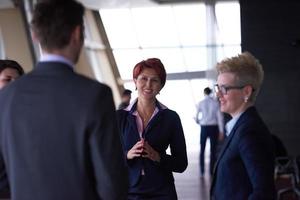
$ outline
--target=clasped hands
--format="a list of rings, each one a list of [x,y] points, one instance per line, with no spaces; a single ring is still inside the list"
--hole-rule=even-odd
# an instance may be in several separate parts
[[[148,142],[143,139],[142,139],[136,143],[128,152],[127,155],[127,159],[132,159],[136,157],[142,157],[147,158],[153,161],[160,162],[160,157],[159,153],[152,148],[148,143]]]

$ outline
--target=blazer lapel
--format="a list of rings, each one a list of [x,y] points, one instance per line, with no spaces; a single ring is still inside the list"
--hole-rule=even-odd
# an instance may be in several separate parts
[[[149,122],[144,132],[146,133],[148,132],[156,125],[160,122],[160,120],[163,110],[167,109],[165,107],[164,109],[158,100],[156,100],[156,107],[158,108],[158,112]]]
[[[136,117],[137,116],[133,115],[133,113],[136,109],[137,103],[136,101],[132,106],[128,112],[130,113],[127,116],[127,121],[129,122],[130,130],[133,130],[134,133],[132,133],[136,135],[135,136],[136,141],[139,141],[140,140],[140,136],[138,130],[136,122]]]
[[[161,110],[159,110],[157,114],[150,120],[145,130],[145,132],[146,132],[150,131],[152,127],[156,125],[158,123],[161,116]]]
[[[140,140],[140,138],[138,130],[136,123],[136,117],[134,115],[130,114],[127,116],[128,123],[129,121],[130,130],[134,130],[135,138],[138,140],[136,141]]]
[[[229,136],[225,141],[223,145],[217,160],[216,163],[215,168],[215,170],[217,166],[219,162],[219,161],[222,157],[227,149],[227,148],[231,141],[233,137],[234,133],[232,130]]]
[[[214,184],[216,180],[216,174],[217,168],[221,159],[228,148],[228,147],[230,144],[235,134],[237,128],[238,122],[237,122],[234,127],[230,133],[228,138],[225,140],[219,155],[213,170],[213,177],[210,190],[210,196],[212,196],[212,195]]]
[[[216,170],[218,166],[221,159],[226,151],[228,147],[231,142],[235,132],[236,126],[235,126],[233,130],[231,132],[228,138],[225,140],[219,155],[215,165],[214,167],[213,174],[213,178],[211,186],[212,185],[213,185],[215,181],[216,177]]]

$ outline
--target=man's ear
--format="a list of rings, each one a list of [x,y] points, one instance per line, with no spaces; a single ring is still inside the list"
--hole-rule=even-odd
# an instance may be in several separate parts
[[[32,29],[31,33],[31,37],[33,42],[37,42],[38,44],[39,40],[37,35]]]
[[[82,33],[81,28],[81,26],[79,25],[77,25],[74,29],[71,35],[71,41],[75,41],[79,42],[77,41],[81,42],[82,38],[81,31]]]

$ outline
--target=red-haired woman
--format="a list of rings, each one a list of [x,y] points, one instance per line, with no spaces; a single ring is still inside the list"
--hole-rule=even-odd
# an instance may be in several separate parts
[[[122,133],[124,151],[127,161],[130,185],[128,195],[128,199],[153,199],[176,200],[177,196],[172,172],[183,172],[187,166],[187,157],[185,140],[180,118],[177,113],[169,109],[155,98],[165,84],[166,80],[166,71],[161,61],[156,58],[150,58],[136,64],[133,70],[133,78],[138,94],[138,98],[130,104],[127,108],[117,111],[120,132]],[[165,153],[168,147],[170,147],[170,154]]]

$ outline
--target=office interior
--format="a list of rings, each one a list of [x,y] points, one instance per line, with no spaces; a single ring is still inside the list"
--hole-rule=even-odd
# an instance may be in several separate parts
[[[167,83],[158,97],[161,102],[179,113],[183,124],[190,160],[190,167],[187,171],[191,176],[176,175],[177,187],[188,185],[177,190],[182,199],[207,199],[209,182],[202,183],[192,173],[198,173],[198,160],[200,129],[193,119],[196,103],[203,98],[203,89],[208,86],[212,87],[216,80],[215,64],[223,58],[233,56],[243,51],[249,51],[257,57],[264,67],[265,77],[261,90],[256,102],[256,107],[272,133],[279,137],[285,146],[290,156],[298,156],[300,151],[300,105],[300,86],[299,82],[300,68],[300,17],[298,13],[300,9],[300,1],[296,0],[281,1],[239,0],[131,0],[79,0],[86,6],[85,19],[85,43],[75,70],[79,73],[104,83],[111,87],[116,107],[120,103],[122,91],[126,88],[133,90],[133,98],[137,97],[131,74],[134,64],[149,57],[159,57],[165,65],[167,72]],[[39,45],[32,40],[30,29],[31,12],[36,0],[0,0],[0,59],[6,58],[18,61],[24,68],[26,72],[30,72],[40,57]],[[192,190],[202,184],[208,186],[203,190]]]

